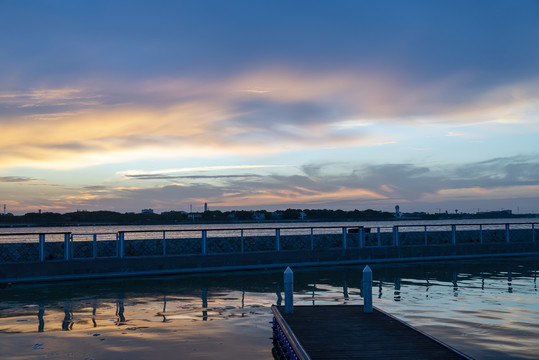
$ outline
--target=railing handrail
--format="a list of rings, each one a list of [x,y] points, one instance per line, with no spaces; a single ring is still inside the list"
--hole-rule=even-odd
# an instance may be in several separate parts
[[[0,233],[0,236],[19,236],[34,235],[39,236],[40,234],[49,235],[63,235],[67,234],[71,235],[73,233],[68,231],[67,231],[65,232],[29,232],[21,233]]]
[[[126,233],[133,233],[164,232],[162,231],[171,232],[178,232],[182,231],[189,232],[212,231],[224,231],[257,230],[283,230],[306,229],[328,229],[332,228],[336,229],[349,228],[353,228],[366,227],[361,225],[352,225],[350,226],[309,226],[287,227],[257,227],[219,228],[211,228],[189,229],[172,229],[150,230],[122,230],[117,232]],[[392,228],[389,225],[388,228]]]
[[[231,227],[188,229],[159,229],[137,230],[120,230],[116,232],[74,233],[70,231],[60,232],[49,232],[45,231],[31,232],[4,233],[0,232],[0,236],[17,236],[38,235],[42,234],[47,235],[91,235],[98,234],[98,235],[126,233],[152,233],[175,232],[197,232],[206,231],[210,232],[219,231],[238,231],[253,230],[257,231],[266,230],[294,230],[317,229],[348,229],[355,228],[384,229],[414,227],[448,227],[455,226],[459,227],[466,226],[494,226],[517,225],[539,225],[539,221],[535,222],[509,222],[465,224],[461,223],[431,224],[401,224],[381,226],[374,226],[354,224],[345,225],[305,226],[265,227]]]
[[[116,235],[119,233],[117,232],[102,232],[104,233],[99,232],[97,233],[69,233],[73,236],[82,236],[99,235]]]
[[[436,226],[481,226],[479,225],[485,226],[485,225],[489,226],[500,225],[498,226],[513,225],[539,225],[539,221],[537,222],[510,222],[488,223],[482,223],[468,224],[458,223],[436,224],[401,224],[390,226],[393,227],[395,226],[400,227],[420,227],[427,226],[427,227]],[[373,228],[377,228],[375,227],[370,227]]]

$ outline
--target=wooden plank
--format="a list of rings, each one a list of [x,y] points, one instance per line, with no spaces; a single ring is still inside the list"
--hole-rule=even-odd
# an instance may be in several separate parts
[[[395,359],[470,359],[467,356],[455,350],[395,318],[375,308],[372,313],[363,313],[363,305],[329,305],[325,306],[294,306],[294,314],[284,314],[284,307],[275,307],[311,359],[370,359],[374,358]]]

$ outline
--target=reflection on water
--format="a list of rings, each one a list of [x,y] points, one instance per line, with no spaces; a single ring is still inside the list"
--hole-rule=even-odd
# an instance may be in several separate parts
[[[270,305],[283,305],[281,272],[245,272],[205,276],[184,276],[19,285],[0,290],[0,340],[18,333],[55,332],[59,338],[63,331],[117,328],[127,331],[146,328],[173,327],[182,322],[202,322],[211,328],[216,321],[233,327],[242,326],[242,318],[258,323],[254,330],[268,338],[267,353],[271,359],[271,328],[267,323],[271,318]],[[539,259],[500,260],[447,262],[441,263],[413,263],[402,265],[372,265],[374,305],[414,325],[475,358],[535,358],[539,350],[539,311],[537,285],[537,270]],[[295,302],[302,305],[343,304],[362,304],[362,266],[333,268],[296,269],[294,278]],[[236,339],[237,345],[241,347],[241,339]]]

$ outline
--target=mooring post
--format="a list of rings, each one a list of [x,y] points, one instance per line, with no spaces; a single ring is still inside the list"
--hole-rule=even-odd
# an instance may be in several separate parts
[[[363,286],[364,308],[364,312],[367,313],[372,313],[373,309],[372,300],[372,271],[368,265],[364,268],[363,273]]]
[[[285,314],[292,314],[293,312],[293,272],[290,268],[288,266],[284,273],[284,280],[285,302]]]

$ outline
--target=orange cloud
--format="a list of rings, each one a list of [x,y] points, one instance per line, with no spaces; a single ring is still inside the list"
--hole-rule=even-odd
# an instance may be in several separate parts
[[[0,168],[23,167],[66,169],[142,159],[213,156],[217,153],[252,156],[287,150],[355,146],[370,146],[396,143],[391,133],[377,134],[370,130],[378,121],[389,122],[396,121],[413,124],[424,120],[410,120],[406,114],[430,97],[439,96],[456,84],[466,80],[466,76],[451,77],[421,89],[406,90],[406,78],[398,74],[368,72],[351,74],[344,72],[313,74],[296,70],[273,68],[253,71],[223,80],[201,81],[196,79],[156,80],[126,86],[104,81],[70,88],[34,90],[0,94],[0,102],[11,110],[0,116],[3,139],[0,149]],[[470,106],[457,109],[433,103],[438,107],[436,111],[451,114],[451,121],[469,121],[470,114],[476,114],[476,109]],[[498,109],[491,101],[503,96],[496,92],[477,106],[477,111]],[[523,91],[511,101],[518,106],[527,106],[533,96]],[[507,113],[505,117],[516,121],[517,117],[514,113]],[[431,117],[424,121],[441,121]],[[502,95],[511,89],[500,89]],[[501,105],[508,109],[507,101]]]
[[[308,189],[297,188],[297,191],[291,190],[279,190],[275,191],[259,190],[248,196],[236,194],[227,194],[222,199],[211,202],[216,206],[233,207],[239,204],[246,207],[261,205],[262,206],[276,205],[285,203],[289,205],[311,203],[323,203],[332,201],[347,200],[361,200],[386,199],[385,196],[366,189],[354,189],[341,187],[339,190],[332,192],[319,192],[314,190]]]

